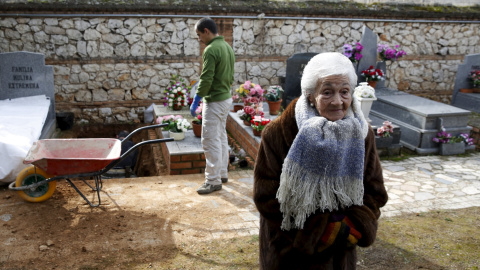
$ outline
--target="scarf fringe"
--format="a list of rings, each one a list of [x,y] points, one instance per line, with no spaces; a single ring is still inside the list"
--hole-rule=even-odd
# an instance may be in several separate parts
[[[336,210],[354,205],[363,205],[363,198],[364,192],[363,179],[358,179],[351,177],[328,177],[327,168],[323,177],[315,174],[305,173],[305,169],[300,165],[292,161],[287,158],[284,162],[282,173],[280,179],[280,186],[277,192],[276,196],[280,204],[280,209],[283,214],[283,219],[281,227],[282,230],[290,230],[291,228],[302,229],[307,217],[312,214],[318,209],[331,211]],[[318,177],[323,178],[319,181]]]

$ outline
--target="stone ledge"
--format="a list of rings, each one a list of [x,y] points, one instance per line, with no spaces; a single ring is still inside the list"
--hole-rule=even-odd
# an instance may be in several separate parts
[[[87,4],[74,0],[17,0],[6,3],[0,3],[0,9],[5,12],[17,12],[21,11],[30,12],[74,12],[91,13],[108,12],[112,13],[125,12],[159,13],[170,14],[203,14],[207,14],[243,15],[247,14],[256,16],[263,12],[268,11],[269,15],[299,15],[303,17],[316,16],[365,18],[369,17],[390,19],[395,18],[402,19],[409,18],[420,19],[424,18],[447,19],[478,20],[480,8],[477,4],[465,7],[459,7],[451,5],[427,5],[408,3],[383,3],[365,4],[348,1],[333,2],[329,1],[278,1],[256,0],[234,1],[198,0],[178,0],[173,5],[171,1],[160,1],[138,0],[127,1],[117,0],[92,1]]]

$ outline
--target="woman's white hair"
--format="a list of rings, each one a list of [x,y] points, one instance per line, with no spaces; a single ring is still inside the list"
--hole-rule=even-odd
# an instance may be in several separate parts
[[[314,93],[319,81],[328,76],[335,75],[346,75],[349,79],[351,87],[351,92],[356,87],[357,81],[357,76],[352,63],[347,57],[340,53],[336,52],[327,52],[318,54],[311,59],[304,68],[301,83],[302,95],[308,96]]]

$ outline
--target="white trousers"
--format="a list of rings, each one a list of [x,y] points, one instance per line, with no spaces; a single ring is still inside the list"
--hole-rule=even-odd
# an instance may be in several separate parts
[[[229,157],[227,133],[226,130],[226,120],[232,104],[232,99],[227,99],[227,100],[216,102],[205,102],[204,104],[202,116],[202,136],[201,141],[206,160],[206,166],[205,173],[206,183],[213,185],[218,185],[222,183],[220,178],[228,178],[228,173],[227,173]]]

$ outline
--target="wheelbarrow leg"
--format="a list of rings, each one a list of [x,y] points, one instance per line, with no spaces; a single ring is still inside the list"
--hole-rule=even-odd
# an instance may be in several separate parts
[[[101,178],[101,176],[96,176],[94,177],[95,183],[95,188],[94,188],[87,183],[88,186],[92,188],[92,190],[96,191],[98,200],[98,203],[96,204],[92,204],[86,197],[73,183],[70,179],[66,179],[66,180],[77,192],[91,207],[97,207],[101,204],[100,191],[102,188],[103,184]]]
[[[101,175],[97,176],[95,176],[95,183],[96,187],[94,187],[88,183],[85,179],[82,178],[82,181],[93,190],[95,191],[99,190],[100,192],[103,186],[103,182],[101,178]],[[99,180],[98,179],[99,184],[98,184],[96,179],[98,176]]]

